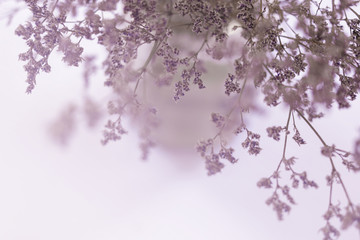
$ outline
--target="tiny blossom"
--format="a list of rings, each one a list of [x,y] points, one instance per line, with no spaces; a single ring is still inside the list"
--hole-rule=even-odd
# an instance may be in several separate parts
[[[179,54],[179,50],[176,48],[171,47],[168,43],[164,42],[163,42],[161,47],[156,51],[157,56],[161,56],[163,59],[163,64],[167,72],[170,73],[175,74],[175,72],[176,72],[180,61],[178,56]]]
[[[281,161],[284,163],[287,170],[292,168],[290,167],[295,164],[295,160],[296,158],[294,157],[290,157],[292,158],[284,159]]]
[[[261,187],[268,188],[272,188],[272,181],[268,178],[264,178],[260,179],[257,183],[257,186],[261,188]]]
[[[266,200],[266,204],[268,205],[272,205],[273,209],[276,213],[279,220],[283,220],[283,214],[285,213],[289,213],[291,209],[291,207],[286,203],[280,200],[280,199],[277,193],[275,192],[270,198]]]
[[[277,85],[274,80],[275,79],[271,79],[264,84],[262,88],[262,91],[264,94],[265,95],[264,100],[268,106],[276,106],[279,104],[279,100],[281,96],[281,93],[276,86]]]
[[[214,124],[215,124],[217,128],[222,128],[224,126],[225,122],[225,117],[221,115],[218,113],[212,113],[211,115],[211,119]]]
[[[208,140],[203,140],[199,141],[196,147],[197,153],[198,151],[203,158],[206,154],[208,147],[213,146],[213,140],[211,139],[206,139]]]
[[[77,44],[72,43],[70,39],[68,38],[61,38],[59,42],[59,50],[63,52],[64,54],[63,61],[67,63],[70,66],[78,66],[79,64],[82,60],[81,55],[83,51],[83,48],[78,46]]]
[[[327,185],[330,186],[335,182],[333,181],[338,181],[339,177],[338,179],[338,173],[335,171],[334,170],[331,174],[331,175],[326,176]]]
[[[226,159],[231,163],[235,163],[239,160],[237,159],[233,156],[234,149],[230,147],[231,148],[228,148],[222,147],[219,153],[220,158]]]
[[[280,172],[278,171],[274,171],[272,175],[270,176],[275,179],[279,179],[280,177]]]
[[[298,130],[299,129],[295,129],[295,133],[293,137],[293,138],[298,145],[300,146],[302,144],[306,144],[306,142],[302,139]]]
[[[119,115],[123,114],[124,110],[123,106],[120,106],[119,103],[117,103],[113,101],[109,101],[107,104],[107,109],[109,114],[112,115]]]
[[[185,89],[187,89],[185,84],[185,88],[184,90],[184,86],[183,82],[180,81],[176,83],[175,86],[175,91],[174,100],[176,101],[180,99],[180,97],[185,95],[184,92]]]
[[[341,209],[340,204],[335,204],[337,205],[331,204],[330,204],[327,211],[324,215],[323,217],[328,221],[329,220],[333,217],[335,217],[339,219],[341,221],[342,221],[344,217],[342,213],[341,214]]]
[[[239,1],[238,6],[239,13],[237,14],[237,18],[240,19],[242,24],[246,30],[250,30],[254,28],[256,24],[255,18],[256,19],[253,3],[252,5],[252,2],[254,1],[249,1],[241,0],[243,1]]]
[[[102,144],[105,145],[110,141],[115,141],[121,139],[122,135],[127,134],[127,132],[123,127],[121,123],[121,119],[119,118],[118,120],[114,121],[108,120],[107,124],[105,125],[105,129],[103,132],[103,138],[101,141]]]
[[[269,138],[270,137],[274,139],[274,140],[279,141],[280,139],[280,133],[283,129],[282,127],[278,126],[274,126],[272,127],[268,127],[266,130]]]
[[[241,58],[235,60],[234,64],[235,72],[235,76],[239,79],[243,79],[247,75],[250,65],[250,64],[246,58],[245,57],[241,57]]]
[[[184,96],[186,92],[190,90],[190,86],[191,78],[193,78],[193,84],[198,85],[198,88],[201,89],[205,88],[205,86],[201,78],[202,73],[200,69],[201,67],[201,62],[199,61],[195,61],[193,65],[190,69],[184,69],[182,72],[181,76],[182,80],[178,81],[175,85],[175,92],[174,99],[175,101],[179,100],[182,96]]]
[[[234,134],[237,135],[241,133],[241,131],[242,133],[245,128],[245,127],[246,126],[242,125],[238,127],[234,130]]]
[[[360,171],[360,168],[356,162],[352,161],[350,161],[343,159],[342,162],[345,167],[346,165],[346,168],[350,171],[356,172]]]
[[[207,172],[208,170],[208,175],[213,175],[221,171],[224,166],[224,164],[219,161],[219,155],[215,154],[211,154],[210,156],[206,156],[206,163],[205,161]]]
[[[285,197],[286,195],[287,200],[292,204],[295,204],[295,202],[293,198],[290,194],[290,189],[289,187],[285,185],[286,186],[281,187],[282,192]]]
[[[195,78],[194,76],[193,83],[197,85],[198,85],[199,89],[201,89],[205,88],[205,84],[204,86],[203,81],[201,78],[202,73],[197,71],[194,72]]]
[[[301,72],[305,71],[305,69],[307,65],[307,63],[305,61],[305,55],[303,54],[299,54],[293,57],[294,59],[294,63],[295,64],[291,65],[291,69],[297,74],[299,74]]]
[[[311,187],[318,188],[318,185],[313,181],[308,180],[307,175],[307,173],[305,172],[304,172],[299,175],[301,182],[302,180],[303,186],[304,188]]]
[[[228,78],[225,81],[225,94],[229,95],[234,92],[236,93],[240,93],[241,89],[239,83],[236,81],[235,76],[236,75],[228,74]]]
[[[335,155],[334,154],[336,150],[334,145],[330,146],[325,146],[321,148],[321,154],[327,157],[331,157]]]
[[[340,235],[340,233],[338,229],[337,229],[332,225],[328,222],[327,222],[326,226],[322,228],[321,229],[322,233],[323,231],[324,236],[324,240],[332,240],[337,239]]]
[[[260,135],[252,132],[247,129],[246,128],[247,133],[247,137],[242,143],[243,148],[248,149],[248,153],[251,155],[256,155],[260,153],[261,149],[259,146],[259,143]]]
[[[291,176],[292,180],[292,187],[296,189],[296,187],[297,189],[299,185],[299,181],[295,176],[297,175],[293,175]]]
[[[360,230],[360,206],[357,206],[354,208],[351,207],[353,206],[347,206],[346,208],[346,212],[343,219],[341,228],[343,229],[347,229],[348,228],[352,225],[356,225],[356,228]],[[354,209],[356,210],[354,212],[353,208]]]
[[[261,29],[261,33],[260,33],[259,37],[261,40],[256,43],[256,50],[260,51],[264,51],[266,49],[271,52],[275,50],[277,48],[278,42],[278,37],[282,30],[274,26],[273,26],[268,22],[264,22],[259,28]]]
[[[312,120],[317,118],[321,118],[325,115],[324,114],[320,112],[321,113],[318,113],[315,107],[311,107],[307,109],[306,112],[307,113],[309,117],[309,121],[313,121]]]
[[[33,34],[34,30],[31,24],[31,23],[28,22],[25,26],[21,25],[20,24],[16,30],[15,29],[15,34],[22,37],[24,40],[28,40]]]
[[[273,81],[282,83],[287,82],[287,83],[291,83],[292,79],[297,75],[290,69],[285,64],[285,66],[280,62],[276,60],[273,60],[270,64],[270,66],[269,67],[274,70],[274,76],[272,76]]]

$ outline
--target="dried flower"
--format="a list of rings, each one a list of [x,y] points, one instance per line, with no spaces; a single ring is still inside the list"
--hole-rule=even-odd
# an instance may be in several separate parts
[[[277,141],[281,140],[280,139],[280,133],[283,129],[282,127],[278,126],[279,127],[274,126],[272,127],[268,127],[266,130],[268,134],[268,137],[270,137]]]

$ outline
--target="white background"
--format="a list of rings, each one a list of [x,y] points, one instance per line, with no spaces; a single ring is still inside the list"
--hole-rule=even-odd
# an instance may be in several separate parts
[[[55,59],[52,73],[40,75],[34,94],[26,95],[26,75],[22,67],[23,63],[18,61],[18,54],[26,49],[22,39],[13,35],[18,22],[25,20],[18,17],[11,26],[5,26],[5,21],[1,22],[0,35],[0,84],[0,239],[9,240],[66,240],[175,239],[229,239],[270,239],[284,240],[323,239],[319,230],[325,223],[322,218],[327,208],[329,190],[325,183],[325,177],[330,171],[329,161],[319,154],[320,141],[299,118],[297,124],[307,145],[299,147],[292,142],[288,149],[288,156],[298,156],[297,170],[307,169],[309,178],[316,180],[321,187],[317,190],[300,190],[292,191],[297,204],[283,222],[278,221],[272,209],[265,204],[265,200],[271,195],[271,191],[257,189],[256,182],[262,177],[268,176],[275,170],[282,153],[282,142],[276,143],[266,138],[265,127],[275,125],[285,125],[288,111],[274,109],[263,115],[254,115],[249,123],[251,128],[261,133],[263,151],[259,157],[248,156],[242,149],[239,142],[233,143],[240,159],[236,165],[227,165],[221,174],[208,178],[201,158],[195,154],[175,154],[159,149],[152,152],[147,162],[141,162],[136,133],[131,133],[119,142],[104,147],[100,145],[101,127],[91,131],[81,127],[67,148],[53,144],[46,131],[50,122],[65,105],[72,101],[82,101],[83,89],[79,71],[69,68]],[[326,119],[314,122],[315,126],[329,144],[335,143],[341,148],[352,150],[352,141],[359,135],[359,102],[356,101],[352,110],[332,111]],[[359,177],[348,177],[347,171],[343,171],[344,180],[355,203],[360,203]],[[359,239],[358,233],[352,229],[342,233],[341,240]],[[342,191],[335,191],[336,197],[343,200]]]

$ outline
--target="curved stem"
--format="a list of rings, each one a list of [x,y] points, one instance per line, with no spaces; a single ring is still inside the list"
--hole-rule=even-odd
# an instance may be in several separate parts
[[[245,77],[243,84],[242,84],[238,99],[238,100],[234,106],[232,108],[227,114],[226,117],[226,121],[228,121],[228,120],[235,109],[237,108],[238,104],[240,104],[243,93],[246,85],[247,79],[247,77]],[[221,133],[225,127],[226,124],[224,124],[219,131],[213,138],[214,141]],[[243,124],[243,117],[241,112],[241,120]]]
[[[313,131],[317,136],[325,147],[327,147],[328,146],[320,135],[312,125],[304,116],[301,112],[296,109],[295,110],[300,116],[307,124]]]
[[[349,7],[349,8],[360,20],[360,16],[353,8]]]
[[[277,167],[276,172],[278,172],[280,167],[282,163],[285,158],[285,156],[287,144],[288,131],[290,119],[291,118],[292,108],[290,108],[285,129],[285,137],[283,150],[282,157]]]
[[[331,156],[329,158],[332,168],[332,172],[335,172],[339,180],[341,186],[344,192],[350,206],[353,212],[355,212],[353,205],[347,190],[343,181],[339,173],[336,168],[333,160]],[[304,116],[301,112],[296,109],[295,110],[300,116],[308,125],[310,127],[320,140],[324,146],[324,147],[328,147],[328,146],[320,135],[312,125]],[[332,183],[331,185],[331,195],[332,193]],[[331,199],[330,200],[331,202]]]
[[[136,83],[134,90],[134,94],[135,94],[138,87],[141,79],[141,75],[145,72],[148,65],[153,57],[161,42],[160,43],[156,40],[154,43],[154,44],[150,53],[143,66],[142,68],[141,66],[141,70],[140,75]]]
[[[333,181],[331,181],[330,186],[329,201],[329,206],[333,205],[332,204],[332,199],[333,185]]]

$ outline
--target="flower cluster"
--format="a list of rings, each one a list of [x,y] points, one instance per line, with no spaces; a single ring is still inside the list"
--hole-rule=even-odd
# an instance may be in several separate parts
[[[216,152],[214,150],[214,141],[213,139],[209,139],[207,140],[203,140],[198,143],[196,148],[197,150],[204,159],[205,157],[205,162],[206,168],[208,172],[208,175],[212,175],[217,173],[221,171],[224,166],[224,164],[219,160],[221,159],[225,159],[229,161],[231,163],[235,163],[239,160],[233,156],[234,149],[230,147],[231,148],[226,148],[225,146],[221,146],[221,147],[220,151]]]
[[[266,130],[269,138],[270,137],[274,139],[274,140],[279,141],[280,139],[280,134],[283,129],[281,126],[274,126],[272,127],[268,127]]]
[[[255,155],[259,154],[262,149],[259,146],[260,135],[252,132],[245,128],[246,132],[247,132],[247,136],[245,140],[242,143],[243,148],[247,149],[249,154],[254,155]]]

